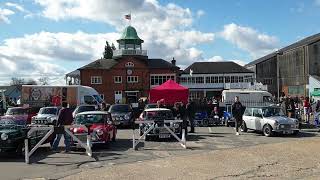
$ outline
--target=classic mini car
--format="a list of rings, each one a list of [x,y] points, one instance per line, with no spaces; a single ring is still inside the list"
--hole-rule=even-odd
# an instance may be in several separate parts
[[[268,137],[273,135],[276,133],[289,134],[293,134],[295,135],[299,133],[299,121],[295,119],[286,117],[281,108],[280,108],[276,106],[267,106],[263,107],[247,107],[243,116],[243,120],[244,120],[242,127],[241,126],[242,131],[246,132],[249,129],[253,130],[262,131],[264,135]]]
[[[23,155],[24,153],[24,139],[25,139],[27,135],[28,129],[26,125],[26,121],[22,120],[14,120],[10,118],[2,118],[0,121],[0,153],[15,153],[18,155]],[[45,134],[42,132],[36,132],[31,134],[31,137],[29,137],[29,146],[34,145],[41,140],[41,139]]]
[[[86,112],[78,113],[75,118],[74,125],[74,127],[70,128],[70,131],[76,136],[83,142],[86,142],[88,133],[85,129],[84,127],[76,127],[76,125],[82,125],[88,127],[89,131],[89,132],[92,136],[92,144],[105,144],[109,142],[110,141],[115,141],[116,139],[117,129],[115,125],[116,125],[116,121],[112,121],[110,113],[103,111],[88,111]],[[72,141],[71,145],[75,146],[78,144],[76,141]]]
[[[31,124],[55,125],[57,121],[57,117],[60,109],[59,107],[44,107],[42,108],[41,108],[36,116],[33,116],[31,120]]]
[[[113,104],[115,105],[111,105],[110,109],[109,107],[109,111],[111,114],[112,120],[121,122],[120,123],[119,126],[132,126],[134,121],[134,116],[133,111],[131,106],[127,104]]]
[[[97,110],[97,106],[95,105],[79,105],[81,106],[77,106],[73,112],[73,117],[75,117],[78,113],[90,111],[94,111]]]
[[[31,122],[31,118],[36,115],[38,111],[32,108],[18,107],[11,107],[13,108],[8,108],[8,109],[5,114],[5,115],[0,118],[10,119],[19,120],[23,120],[27,123],[25,124],[30,124]]]
[[[147,134],[146,133],[145,140],[147,141],[152,139],[153,138],[160,138],[158,139],[167,138],[171,138],[172,135],[169,132],[164,126],[164,120],[175,120],[175,119],[171,110],[170,109],[162,108],[151,108],[143,111],[143,112],[138,120],[141,121],[152,121],[155,123],[155,127]],[[168,122],[170,123],[166,123],[166,124],[174,133],[180,137],[181,137],[182,133],[182,123],[178,122]],[[140,136],[144,134],[152,125],[154,123],[140,123],[139,126]]]

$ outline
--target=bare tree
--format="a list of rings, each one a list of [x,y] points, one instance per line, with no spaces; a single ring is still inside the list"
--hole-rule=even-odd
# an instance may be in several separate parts
[[[25,80],[23,78],[19,78],[13,77],[11,79],[10,85],[20,85],[25,84]]]
[[[42,77],[38,79],[38,80],[41,86],[42,85],[48,85],[49,83],[49,78],[47,77]]]
[[[26,85],[37,85],[38,84],[36,80],[32,79],[28,79],[25,84]]]

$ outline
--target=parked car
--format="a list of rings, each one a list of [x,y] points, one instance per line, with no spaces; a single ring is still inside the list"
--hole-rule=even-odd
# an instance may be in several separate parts
[[[51,125],[55,125],[57,121],[58,115],[60,108],[61,107],[43,107],[42,109],[41,107],[37,115],[32,117],[31,124],[38,124]]]
[[[39,109],[37,109],[26,107],[10,107],[12,108],[8,108],[8,109],[5,114],[5,115],[0,118],[10,119],[19,120],[23,120],[27,123],[25,124],[30,124],[31,122],[31,118],[36,115]]]
[[[249,129],[253,130],[262,131],[264,135],[268,137],[272,136],[276,133],[289,134],[293,134],[295,135],[299,133],[299,121],[296,119],[286,117],[281,108],[276,106],[267,106],[263,107],[247,107],[243,116],[244,121],[241,129],[245,132]]]
[[[103,111],[88,111],[86,112],[78,113],[75,118],[74,125],[84,125],[88,127],[89,131],[89,132],[92,136],[92,144],[105,144],[109,142],[110,141],[115,141],[116,139],[117,130],[116,125],[116,121],[112,121],[110,113]],[[81,141],[86,142],[88,132],[82,127],[74,127],[70,129],[73,134],[77,136]],[[77,141],[72,141],[71,145],[75,146],[77,145]]]
[[[131,106],[127,104],[113,104],[115,105],[111,105],[110,109],[109,107],[109,111],[111,114],[112,120],[121,122],[120,123],[119,126],[132,126],[134,121],[134,116],[133,111]]]
[[[161,138],[159,139],[167,138],[171,138],[172,135],[169,132],[164,126],[164,121],[162,120],[173,120],[175,119],[171,110],[170,109],[162,108],[152,108],[144,110],[142,114],[138,120],[142,121],[146,121],[151,120],[156,122],[155,127],[145,136],[145,140],[147,141],[152,139],[153,138]],[[171,122],[165,124],[176,134],[181,137],[182,135],[182,123],[175,123]],[[150,124],[141,123],[139,126],[140,135],[142,135],[152,126],[151,122]]]
[[[73,112],[73,117],[75,117],[78,113],[90,111],[94,111],[97,110],[97,106],[95,105],[79,105],[81,106],[77,106]]]
[[[22,120],[17,120],[10,118],[2,118],[0,121],[0,153],[15,153],[18,155],[23,155],[24,153],[24,140],[25,140],[27,136],[28,128],[26,125],[26,121]],[[42,132],[34,132],[36,133],[32,133],[31,137],[29,138],[29,142],[30,148],[41,140],[41,138],[46,134]]]

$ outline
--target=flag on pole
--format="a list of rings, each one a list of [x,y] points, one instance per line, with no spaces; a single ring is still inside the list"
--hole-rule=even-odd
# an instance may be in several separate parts
[[[125,19],[130,20],[131,20],[131,14],[126,14],[125,17]]]

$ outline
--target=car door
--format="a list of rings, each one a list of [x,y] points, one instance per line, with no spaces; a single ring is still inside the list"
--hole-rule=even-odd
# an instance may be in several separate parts
[[[263,119],[262,113],[262,109],[260,108],[254,108],[253,110],[253,114],[254,122],[253,120],[254,124],[254,129],[256,130],[260,130],[258,131],[262,130],[262,126],[261,126]]]
[[[252,129],[253,128],[253,124],[252,120],[253,122],[252,112],[252,108],[246,108],[243,118],[243,119],[245,122],[248,129]]]

